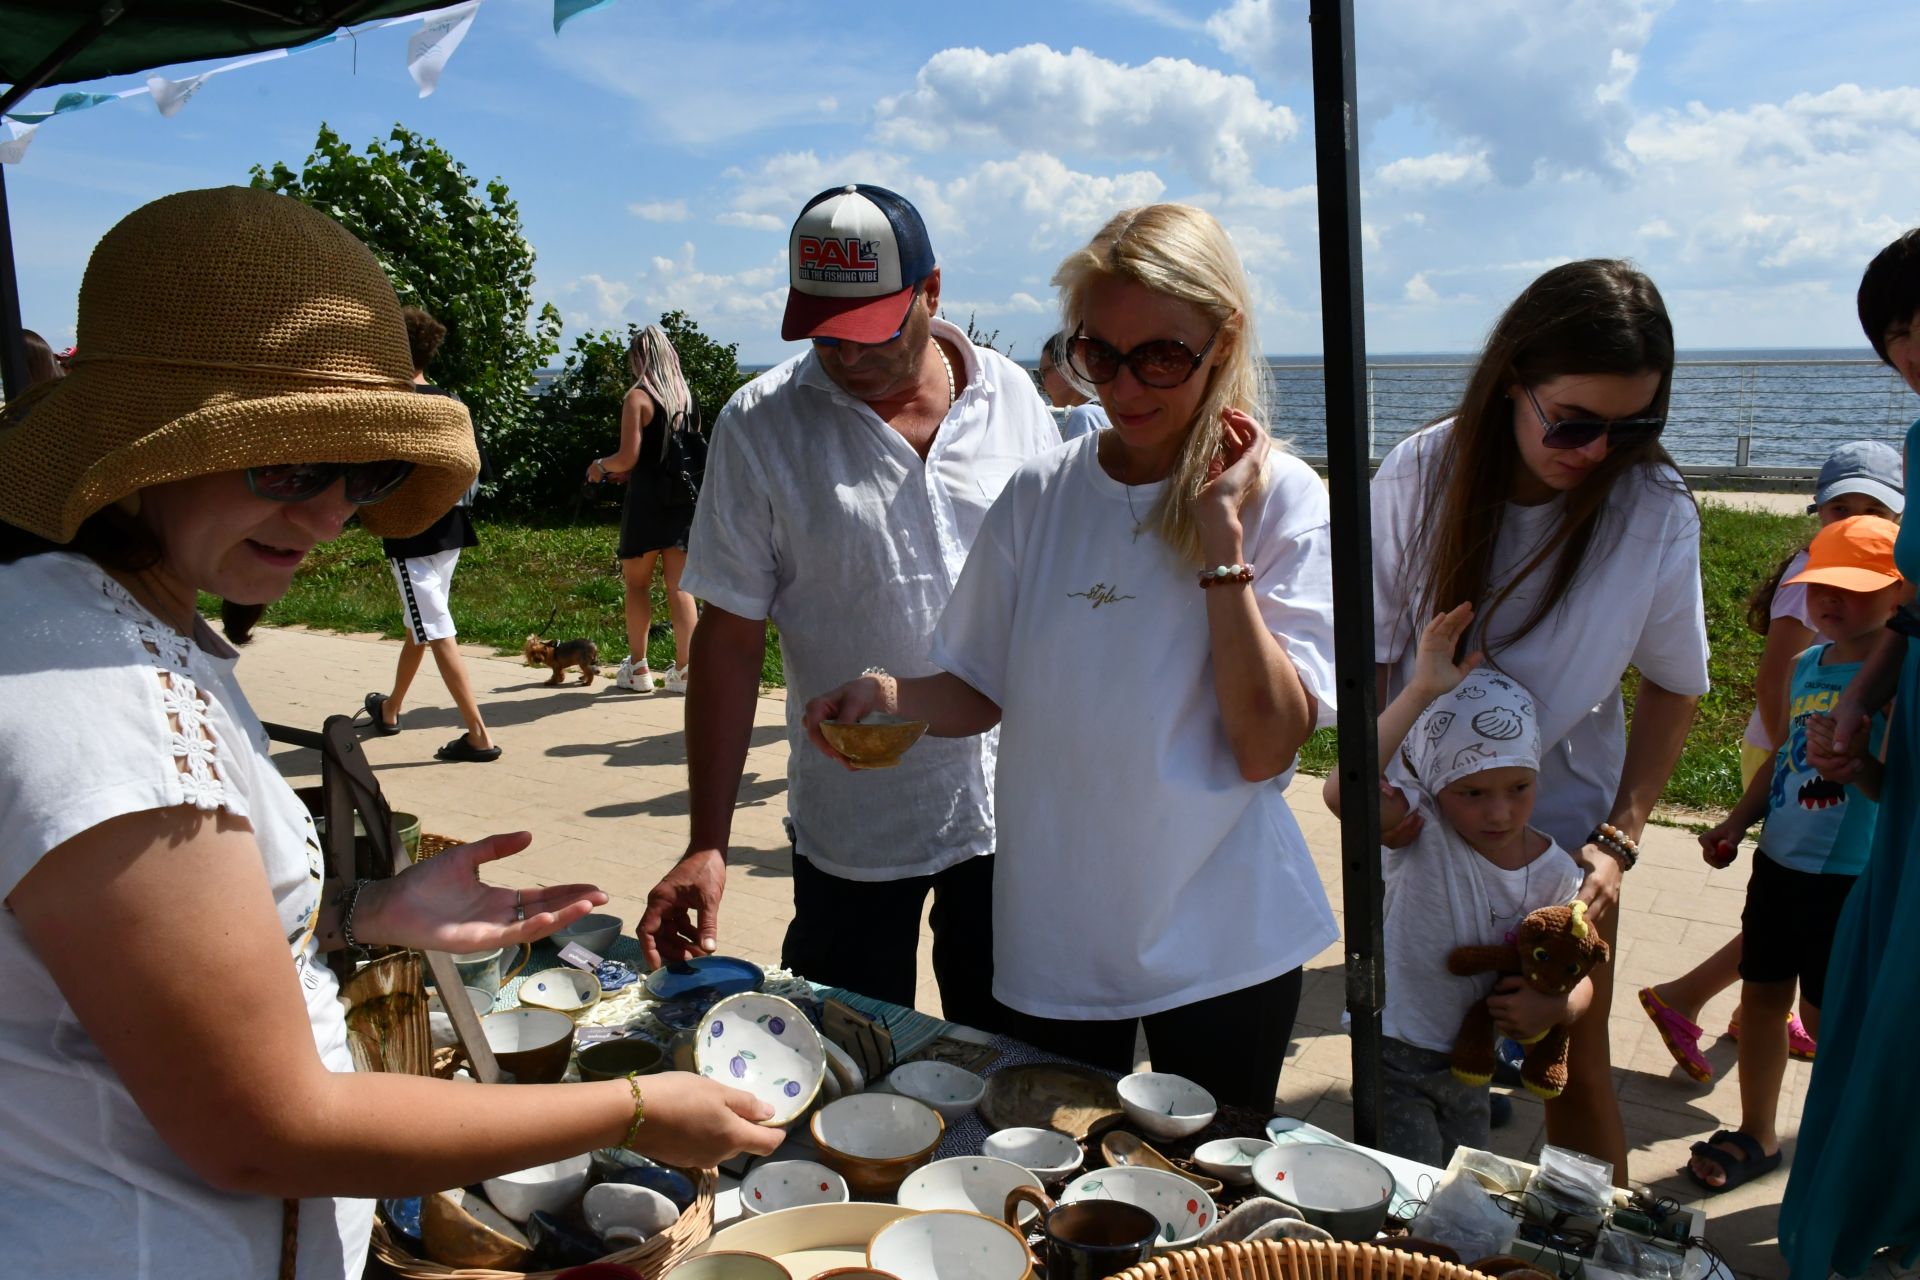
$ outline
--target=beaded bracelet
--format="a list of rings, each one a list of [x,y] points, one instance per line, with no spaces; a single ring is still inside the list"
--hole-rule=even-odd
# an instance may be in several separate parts
[[[371,949],[358,941],[353,932],[353,919],[361,891],[373,881],[364,878],[357,880],[338,894],[336,901],[343,904],[340,927],[343,943],[349,949],[359,953],[363,959],[372,959]]]
[[[1638,846],[1624,831],[1610,823],[1603,822],[1598,825],[1588,838],[1588,842],[1597,846],[1621,863],[1623,871],[1631,870],[1637,863],[1640,853]]]
[[[1254,567],[1250,564],[1221,565],[1211,568],[1204,568],[1199,571],[1198,582],[1202,589],[1227,583],[1242,584],[1252,583],[1254,576]]]
[[[645,1104],[638,1078],[638,1072],[628,1072],[625,1078],[629,1086],[633,1101],[633,1114],[626,1134],[620,1145],[623,1149],[632,1150],[640,1128],[645,1121]]]

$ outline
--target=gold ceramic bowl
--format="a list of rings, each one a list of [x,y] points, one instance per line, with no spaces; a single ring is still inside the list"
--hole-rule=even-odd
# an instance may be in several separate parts
[[[842,1176],[857,1199],[891,1199],[908,1176],[929,1162],[944,1133],[946,1127],[939,1113],[926,1104],[899,1094],[863,1093],[840,1098],[815,1111],[809,1125],[821,1163]]]
[[[423,1248],[430,1260],[455,1268],[519,1269],[531,1258],[531,1248],[523,1233],[481,1197],[459,1188],[422,1198],[422,1221]]]
[[[823,722],[820,726],[823,735],[836,750],[857,768],[892,768],[928,729],[928,722],[895,720],[884,717],[876,717],[866,722],[855,724]]]

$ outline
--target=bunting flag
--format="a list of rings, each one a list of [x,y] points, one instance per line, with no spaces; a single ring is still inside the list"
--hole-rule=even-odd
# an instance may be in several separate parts
[[[554,0],[553,29],[558,36],[563,26],[574,18],[583,14],[610,4],[614,0]]]
[[[419,22],[421,28],[408,40],[407,68],[423,99],[434,91],[449,59],[466,35],[483,0],[468,0],[445,8],[376,22],[360,28],[348,28],[290,48],[265,51],[177,80],[151,74],[141,86],[109,93],[72,91],[61,95],[50,110],[13,112],[0,119],[0,163],[20,163],[37,128],[51,118],[139,96],[151,96],[162,117],[173,118],[214,76],[316,49],[350,36]],[[559,9],[570,2],[577,13],[611,0],[556,0],[556,31],[562,20]]]

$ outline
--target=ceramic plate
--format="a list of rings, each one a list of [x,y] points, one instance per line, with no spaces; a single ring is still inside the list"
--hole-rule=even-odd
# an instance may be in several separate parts
[[[740,993],[761,991],[766,977],[761,967],[743,959],[723,956],[703,956],[669,964],[655,971],[646,978],[646,992],[657,1001],[702,1000],[709,1003]]]
[[[1135,1204],[1150,1210],[1161,1224],[1160,1244],[1187,1244],[1198,1238],[1214,1221],[1216,1214],[1214,1203],[1204,1190],[1174,1174],[1143,1168],[1112,1168],[1089,1171],[1070,1182],[1059,1198],[1061,1204],[1090,1199],[1113,1199]]]
[[[867,1242],[887,1223],[913,1212],[895,1204],[857,1203],[798,1206],[741,1221],[715,1232],[692,1256],[715,1251],[746,1251],[769,1255],[786,1267],[795,1280],[808,1280],[825,1271],[844,1267],[865,1267]]]
[[[978,1110],[992,1129],[1027,1127],[1051,1128],[1081,1140],[1098,1122],[1123,1113],[1114,1080],[1093,1070],[1059,1063],[1010,1066],[990,1076]]]
[[[826,1068],[825,1052],[812,1025],[795,1005],[779,997],[750,992],[728,997],[712,1007],[695,1034],[695,1065],[700,1074],[754,1094],[772,1106],[775,1114],[765,1123],[777,1126],[789,1124],[805,1111],[818,1093]]]

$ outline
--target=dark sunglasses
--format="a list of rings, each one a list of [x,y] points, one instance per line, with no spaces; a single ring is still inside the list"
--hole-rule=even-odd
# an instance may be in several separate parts
[[[1549,448],[1566,450],[1581,448],[1605,435],[1611,448],[1623,448],[1657,438],[1665,427],[1665,417],[1646,417],[1609,420],[1590,418],[1575,418],[1553,421],[1548,418],[1531,387],[1522,384],[1528,398],[1543,427],[1543,443]]]
[[[344,476],[344,497],[355,506],[371,505],[388,497],[407,480],[416,465],[412,461],[387,460],[361,463],[319,463],[274,465],[249,468],[245,473],[249,489],[256,497],[279,502],[302,502],[318,496]]]
[[[921,292],[917,286],[909,299],[908,307],[902,318],[901,326],[889,337],[879,342],[854,344],[868,346],[887,345],[899,339],[904,332],[907,318],[911,315],[914,303]],[[837,347],[842,345],[843,339],[831,337],[814,337],[810,339],[813,345],[820,347]]]
[[[1068,343],[1068,362],[1081,377],[1094,384],[1105,384],[1117,377],[1121,367],[1125,365],[1144,386],[1167,390],[1182,385],[1191,378],[1217,339],[1220,329],[1216,330],[1196,354],[1178,340],[1163,339],[1146,342],[1124,353],[1106,342],[1077,333]]]

